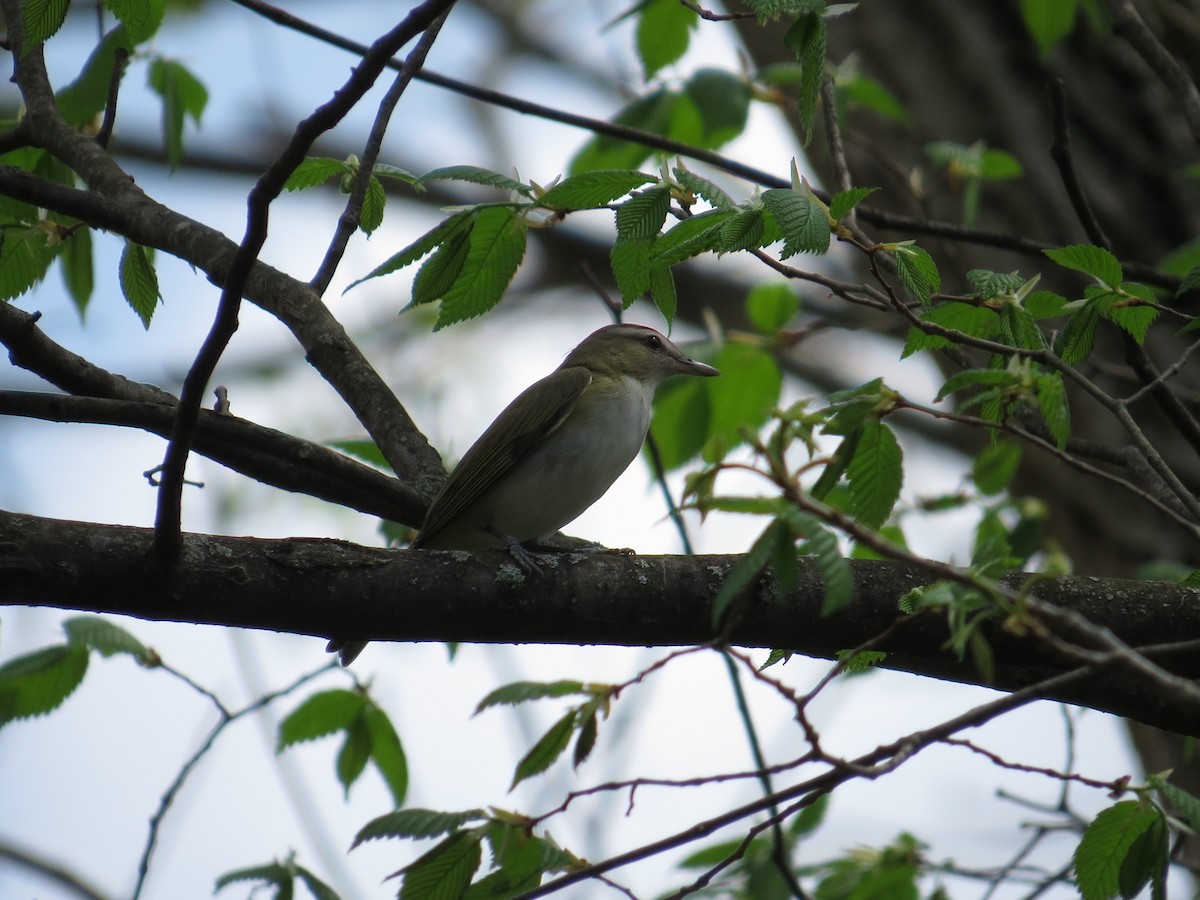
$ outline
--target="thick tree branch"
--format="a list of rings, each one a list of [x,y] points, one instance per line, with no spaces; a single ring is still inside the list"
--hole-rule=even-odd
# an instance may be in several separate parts
[[[298,539],[282,541],[186,534],[182,564],[167,578],[146,563],[153,532],[147,529],[60,521],[15,514],[0,514],[0,605],[39,605],[140,617],[373,640],[571,643],[666,646],[703,643],[712,639],[711,604],[738,556],[624,558],[602,554],[561,554],[543,578],[527,579],[501,554],[379,550],[331,540]],[[730,639],[743,647],[787,647],[808,655],[827,657],[887,635],[873,646],[888,652],[887,667],[970,683],[981,683],[979,673],[944,649],[948,634],[942,617],[932,614],[906,617],[897,628],[897,598],[931,578],[913,566],[852,560],[856,588],[853,606],[832,616],[820,616],[824,593],[817,567],[803,564],[797,590],[778,599],[768,578],[758,582]],[[1060,578],[1037,585],[1039,601],[1081,615],[1133,647],[1159,645],[1152,658],[1166,669],[1189,679],[1200,675],[1195,639],[1200,638],[1200,608],[1194,591],[1173,585],[1086,578]],[[1184,733],[1200,735],[1200,717],[1187,704],[1123,670],[1115,670],[1049,697],[1098,708]],[[988,634],[996,659],[996,689],[1015,690],[1078,665],[1028,637],[995,627]]]

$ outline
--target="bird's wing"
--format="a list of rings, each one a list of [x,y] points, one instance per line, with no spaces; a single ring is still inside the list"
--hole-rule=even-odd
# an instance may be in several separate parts
[[[560,426],[572,410],[592,379],[589,370],[579,365],[559,369],[529,387],[509,405],[466,453],[431,505],[420,533],[413,546],[420,546],[446,527]]]

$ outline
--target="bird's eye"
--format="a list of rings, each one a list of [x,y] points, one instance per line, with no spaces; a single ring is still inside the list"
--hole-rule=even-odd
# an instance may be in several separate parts
[[[656,351],[660,350],[662,347],[662,341],[658,335],[651,335],[646,338],[646,344],[651,350]]]

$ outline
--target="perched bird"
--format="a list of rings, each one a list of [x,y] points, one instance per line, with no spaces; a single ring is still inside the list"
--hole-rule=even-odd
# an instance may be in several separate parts
[[[523,543],[544,541],[587,509],[604,494],[640,451],[649,430],[653,392],[662,381],[676,375],[717,376],[717,369],[687,357],[671,342],[652,328],[619,323],[599,329],[580,343],[554,372],[532,385],[511,402],[468,450],[431,505],[413,548],[479,550],[506,548],[527,572],[536,569],[535,559]],[[365,646],[365,642],[334,640],[328,646],[347,666]]]

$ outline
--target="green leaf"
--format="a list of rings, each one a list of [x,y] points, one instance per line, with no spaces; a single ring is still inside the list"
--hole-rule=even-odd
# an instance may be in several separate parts
[[[843,675],[849,676],[861,674],[871,670],[887,659],[887,652],[866,650],[861,651],[843,650],[837,652],[837,659],[842,668]]]
[[[42,280],[57,253],[58,247],[49,241],[45,232],[36,227],[0,226],[0,300],[8,300],[17,297]]]
[[[360,213],[359,228],[368,235],[375,231],[382,222],[386,203],[386,193],[380,181],[373,174],[369,178]]]
[[[548,769],[566,749],[577,723],[579,710],[571,709],[552,726],[535,744],[531,749],[519,762],[515,770],[510,790],[514,788],[521,782]]]
[[[155,35],[161,25],[165,11],[165,0],[103,0],[105,6],[126,28],[134,44],[141,44]]]
[[[411,187],[419,193],[425,191],[419,177],[408,171],[392,165],[376,162],[372,169],[372,174],[379,179],[387,178],[399,181]]]
[[[999,315],[992,309],[967,303],[949,301],[938,304],[921,317],[924,321],[975,337],[989,337],[999,329]],[[909,331],[901,358],[905,358],[919,351],[941,349],[956,346],[951,338],[935,334],[929,334],[914,326]]]
[[[1156,886],[1155,897],[1165,897],[1163,889],[1169,854],[1169,832],[1162,812],[1151,821],[1151,825],[1137,837],[1121,864],[1118,880],[1121,897],[1132,898],[1138,896],[1144,887],[1153,880]]]
[[[93,260],[91,230],[86,227],[79,227],[62,243],[59,257],[64,283],[82,320],[94,288],[94,265]]]
[[[1144,344],[1149,327],[1158,316],[1158,309],[1153,305],[1133,304],[1123,300],[1107,309],[1106,317],[1132,336],[1139,345]],[[1132,294],[1153,304],[1153,296],[1151,291],[1143,285],[1124,283],[1121,288],[1126,294]]]
[[[702,379],[673,379],[656,392],[650,434],[658,449],[660,459],[666,472],[677,469],[699,454],[708,437],[710,410],[709,395]]]
[[[576,742],[572,760],[573,767],[577,769],[590,755],[596,743],[598,732],[597,716],[594,712],[583,720]]]
[[[932,258],[927,251],[914,245],[906,244],[894,247],[894,254],[898,273],[902,282],[908,290],[927,310],[930,306],[933,294],[939,292],[941,288],[940,275]]]
[[[716,149],[744,132],[747,121],[752,90],[744,79],[731,73],[716,68],[703,68],[694,73],[684,85],[684,93],[691,101],[699,115],[701,127],[699,145],[708,149]]]
[[[296,876],[301,880],[317,900],[340,900],[339,895],[327,884],[306,868],[298,865],[294,867]]]
[[[626,309],[651,289],[651,262],[652,242],[648,239],[617,241],[613,246],[610,255],[610,262],[617,286],[622,295]]]
[[[775,519],[766,528],[746,553],[740,557],[725,579],[711,609],[711,625],[714,630],[718,629],[731,603],[751,585],[756,583],[777,552],[777,548],[780,543],[786,544],[788,553],[794,553],[794,540],[791,530],[785,522]]]
[[[998,441],[983,449],[973,460],[972,469],[972,479],[982,494],[991,496],[999,493],[1007,488],[1019,466],[1021,458],[1021,446],[1011,441]]]
[[[649,253],[648,263],[658,266],[662,265],[671,266],[716,248],[721,238],[722,230],[727,222],[740,213],[735,209],[719,209],[704,212],[678,222],[666,232],[655,239]]]
[[[398,896],[400,900],[451,900],[462,896],[480,865],[482,832],[473,830],[455,832],[403,870],[404,880]]]
[[[353,691],[341,689],[333,689],[313,694],[279,723],[276,750],[277,754],[297,743],[313,740],[347,729],[359,718],[367,701],[363,695]]]
[[[902,453],[893,431],[878,419],[873,417],[865,419],[855,452],[848,465],[847,472],[853,513],[861,523],[873,529],[880,527],[890,514],[898,498],[903,478]]]
[[[979,163],[979,174],[982,179],[988,181],[1006,180],[1020,177],[1023,173],[1023,168],[1015,156],[1005,151],[993,148],[987,148],[981,153]]]
[[[1152,787],[1160,791],[1163,797],[1173,810],[1194,830],[1200,831],[1200,799],[1182,788],[1168,781],[1162,775],[1149,775],[1146,782]],[[1192,581],[1190,576],[1181,583],[1189,585]]]
[[[1024,308],[1037,320],[1059,316],[1063,314],[1063,308],[1068,302],[1066,298],[1054,292],[1046,290],[1037,290],[1030,293],[1024,298]]]
[[[728,194],[714,183],[680,166],[676,166],[673,172],[675,180],[681,187],[702,199],[715,208],[731,208],[735,206],[734,202]]]
[[[461,273],[465,264],[470,246],[470,230],[464,228],[451,234],[421,266],[413,280],[409,308],[439,300],[449,291]]]
[[[795,816],[791,825],[788,830],[789,834],[795,837],[801,837],[815,832],[823,820],[828,808],[830,795],[826,793],[819,796],[813,801],[800,810],[799,814]],[[865,651],[863,655],[871,651]]]
[[[148,84],[162,99],[163,106],[162,121],[166,154],[170,167],[173,171],[182,160],[184,118],[189,115],[197,126],[208,101],[208,92],[201,82],[186,68],[176,61],[158,58],[150,66]]]
[[[56,102],[62,115],[70,124],[79,127],[89,122],[106,108],[111,80],[116,60],[116,50],[132,51],[133,43],[123,25],[119,25],[107,33],[89,56],[77,79],[56,93]]]
[[[1180,286],[1175,294],[1176,298],[1188,291],[1200,289],[1200,261],[1190,268],[1184,277]]]
[[[293,875],[291,869],[277,862],[240,869],[223,874],[216,880],[214,893],[234,883],[252,881],[261,881],[277,889],[276,898],[291,896]]]
[[[988,386],[999,386],[1006,387],[1011,385],[1015,382],[1017,377],[1014,373],[1001,369],[969,369],[957,373],[947,380],[935,397],[935,402],[940,401],[951,394],[969,387]]]
[[[712,363],[723,373],[721,378],[706,380],[704,386],[708,393],[710,410],[708,421],[709,437],[720,436],[730,448],[742,443],[742,429],[755,431],[768,420],[772,411],[778,404],[782,388],[782,375],[773,356],[761,348],[744,344],[727,343]]]
[[[0,727],[13,720],[39,716],[51,712],[63,703],[78,687],[87,671],[89,657],[88,648],[84,644],[72,643],[48,647],[13,659],[0,666]]]
[[[307,190],[327,182],[331,178],[354,174],[354,168],[347,162],[327,157],[306,157],[293,171],[284,184],[283,190],[288,191]]]
[[[406,797],[409,777],[406,757],[399,737],[385,711],[373,703],[368,703],[363,712],[363,718],[370,741],[370,757],[388,787],[394,803],[397,807],[402,806]]]
[[[664,67],[677,61],[686,53],[690,40],[690,31],[697,26],[699,19],[696,13],[674,0],[649,0],[640,5],[636,31],[636,47],[647,81]]]
[[[521,262],[526,248],[526,229],[512,209],[500,207],[479,209],[470,236],[470,243],[462,270],[452,286],[443,296],[435,330],[481,315],[498,304]]]
[[[830,215],[835,221],[840,221],[864,199],[880,189],[873,187],[858,187],[839,192],[832,197],[829,205]]]
[[[1110,251],[1094,245],[1078,244],[1055,249],[1049,249],[1042,251],[1045,255],[1063,267],[1090,275],[1103,285],[1111,289],[1116,289],[1123,281],[1123,272],[1119,262]]]
[[[971,296],[984,300],[992,299],[1001,296],[1013,296],[1025,284],[1025,280],[1017,273],[1001,273],[984,269],[973,269],[968,271],[966,277],[972,289]]]
[[[63,627],[71,644],[80,644],[98,652],[106,658],[118,654],[129,654],[142,663],[148,663],[152,654],[139,640],[123,628],[100,616],[83,615],[70,618],[63,623]]]
[[[571,176],[549,189],[536,200],[537,205],[551,209],[568,210],[588,209],[602,207],[643,185],[657,180],[655,176],[645,174],[636,170],[593,170]]]
[[[537,699],[552,698],[574,695],[590,695],[594,692],[580,681],[562,680],[554,682],[514,682],[491,691],[477,706],[473,714],[478,714],[488,708],[500,705],[515,705]]]
[[[370,758],[371,742],[365,723],[360,714],[345,730],[345,738],[335,761],[335,774],[344,791],[344,796],[348,799],[350,789],[364,771]]]
[[[746,298],[746,308],[747,316],[756,329],[767,335],[775,335],[789,323],[799,310],[799,299],[791,286],[782,282],[763,282],[752,288]]]
[[[1012,346],[1027,349],[1043,349],[1048,346],[1045,336],[1030,313],[1014,303],[1005,303],[1001,308],[999,314],[1000,332],[1003,342]]]
[[[1084,900],[1106,900],[1119,894],[1121,867],[1137,839],[1152,826],[1161,813],[1151,804],[1131,800],[1119,802],[1100,812],[1087,828],[1074,854],[1074,862],[1077,885]]]
[[[419,177],[419,181],[423,183],[434,181],[460,181],[493,187],[531,197],[532,191],[529,186],[515,179],[484,168],[468,165],[455,165],[432,170]]]
[[[26,0],[22,8],[24,39],[23,51],[27,52],[57,33],[65,20],[70,0]]]
[[[908,116],[904,108],[892,93],[881,82],[855,71],[843,73],[840,66],[835,81],[839,100],[850,109],[860,107],[869,110],[893,121],[903,123],[908,122]]]
[[[825,211],[807,189],[802,191],[776,188],[763,192],[762,201],[765,207],[774,217],[783,235],[784,247],[781,256],[785,259],[800,252],[823,254],[829,249],[830,230]]]
[[[446,218],[399,252],[395,253],[349,286],[347,290],[373,278],[390,274],[412,264],[455,236],[469,233],[480,210],[468,209]]]
[[[752,208],[740,210],[732,217],[723,223],[717,235],[717,241],[714,249],[720,254],[761,247],[764,243],[763,239],[765,231],[765,212],[761,209]]]
[[[667,324],[669,329],[673,324],[677,307],[677,300],[674,280],[670,267],[652,267],[649,272],[649,287],[652,300]]]
[[[150,253],[145,247],[126,240],[119,267],[121,289],[126,300],[142,321],[144,328],[148,329],[155,310],[162,298]]]
[[[1093,349],[1099,314],[1097,303],[1088,303],[1077,310],[1057,336],[1054,349],[1064,362],[1071,364],[1079,363],[1088,357]]]
[[[847,606],[853,598],[853,583],[849,565],[841,553],[836,536],[813,516],[806,515],[802,518],[794,512],[792,518],[808,538],[798,549],[800,553],[813,555],[816,559],[825,586],[825,596],[821,610],[821,616],[829,615]]]
[[[652,149],[640,144],[601,135],[590,140],[572,160],[569,170],[572,175],[596,169],[635,169],[653,153]],[[621,110],[613,120],[615,124],[620,124],[661,135],[665,135],[669,129],[673,112],[681,96],[663,88],[633,101]]]
[[[364,842],[384,838],[427,838],[455,831],[469,821],[487,819],[487,813],[481,809],[474,809],[461,812],[446,812],[415,808],[408,808],[395,811],[376,818],[367,823],[356,835],[351,850]]]
[[[617,242],[653,238],[658,235],[664,223],[669,210],[671,197],[669,187],[663,185],[637,192],[616,209]]]
[[[1074,27],[1078,0],[1021,0],[1021,13],[1026,27],[1038,44],[1041,55],[1045,57],[1064,38],[1070,34]]]
[[[1038,406],[1046,422],[1051,435],[1060,449],[1064,449],[1070,436],[1070,416],[1067,396],[1061,373],[1040,373],[1035,380],[1035,394]]]
[[[823,14],[817,12],[806,12],[799,15],[784,36],[784,43],[793,53],[796,60],[803,68],[799,94],[799,117],[807,140],[813,133],[812,126],[820,93],[821,82],[825,74],[826,26]]]

